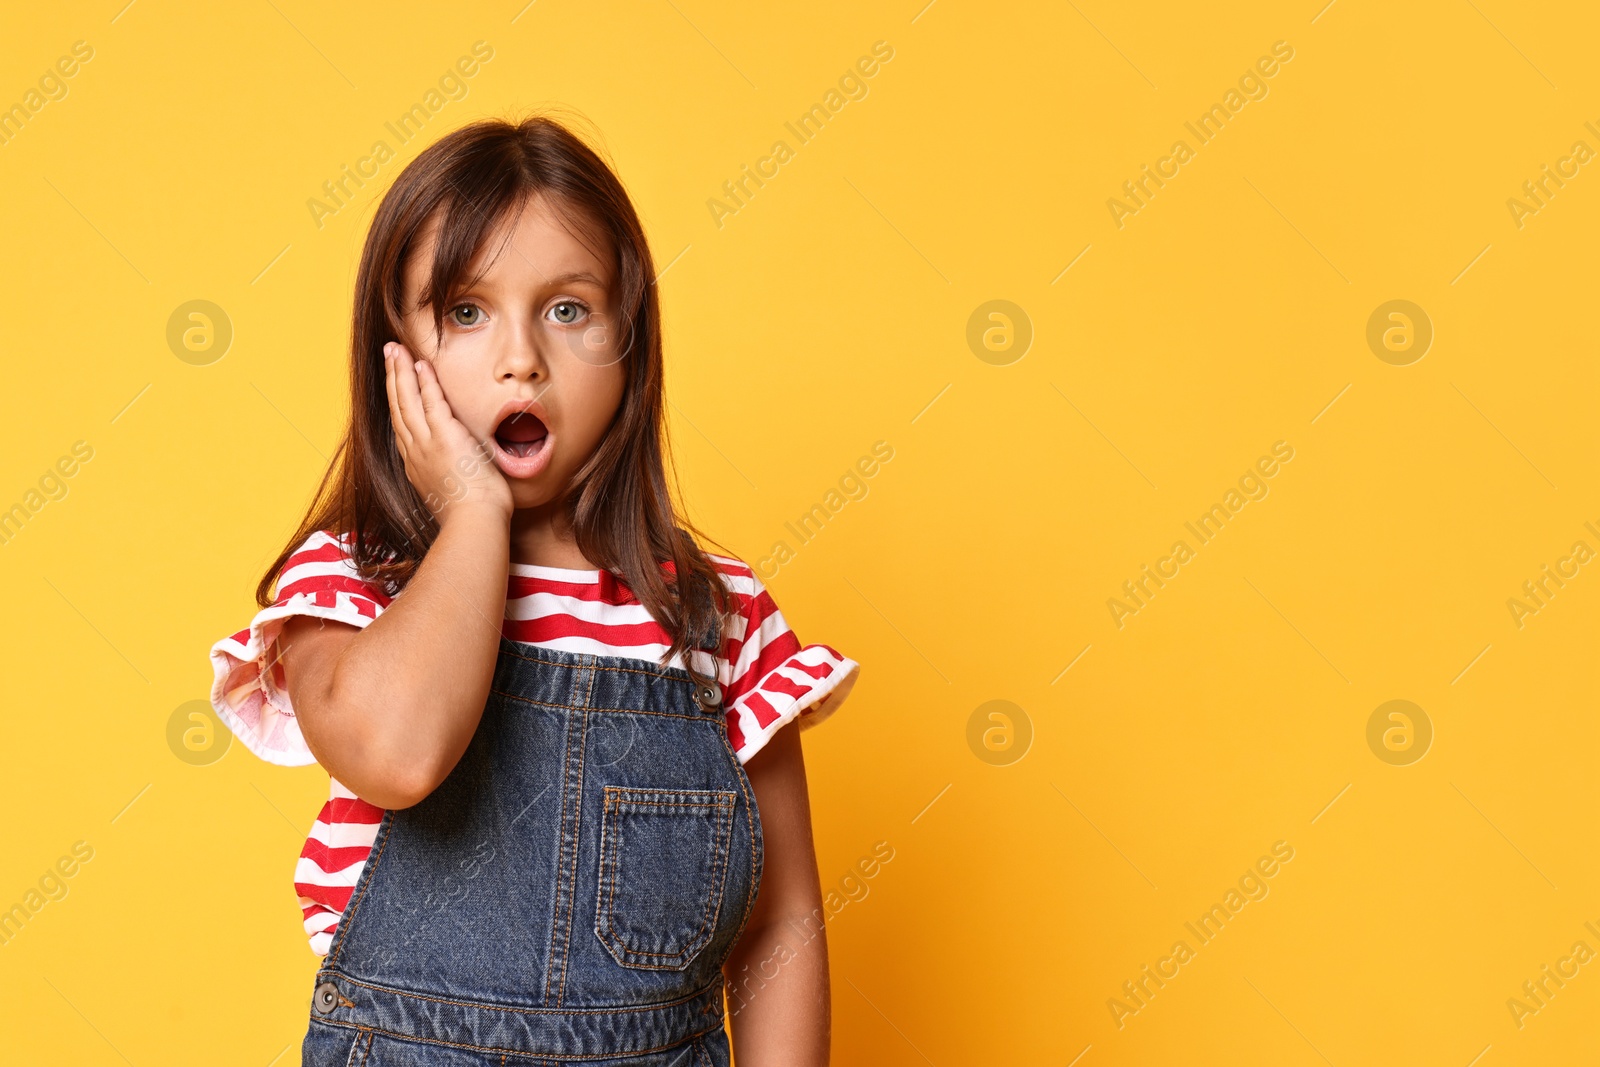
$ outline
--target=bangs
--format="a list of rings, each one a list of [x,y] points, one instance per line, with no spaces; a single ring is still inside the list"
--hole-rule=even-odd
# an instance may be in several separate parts
[[[623,267],[619,244],[603,226],[557,190],[532,180],[514,165],[501,168],[471,168],[448,179],[449,191],[425,218],[438,220],[431,269],[416,306],[430,306],[436,338],[442,335],[442,321],[455,295],[477,283],[505,251],[521,215],[535,199],[542,200],[569,233],[600,260],[610,262],[620,298],[622,322],[630,321],[638,301]],[[502,233],[498,247],[484,259],[477,272],[468,273],[497,230]],[[397,266],[397,284],[404,293],[404,259]],[[420,240],[405,255],[420,254]],[[420,235],[429,224],[425,220],[416,231]]]

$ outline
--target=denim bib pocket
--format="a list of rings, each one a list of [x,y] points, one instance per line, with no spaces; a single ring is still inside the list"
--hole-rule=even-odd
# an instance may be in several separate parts
[[[617,963],[627,968],[684,970],[715,935],[723,896],[737,794],[731,791],[604,787],[597,908],[595,933]]]

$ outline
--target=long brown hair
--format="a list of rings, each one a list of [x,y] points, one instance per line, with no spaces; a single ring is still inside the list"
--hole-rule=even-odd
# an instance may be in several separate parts
[[[300,526],[258,583],[256,598],[261,607],[272,603],[271,587],[293,551],[319,529],[350,536],[352,557],[363,578],[395,594],[410,580],[438,533],[438,524],[408,479],[395,440],[385,386],[383,344],[404,337],[404,266],[428,220],[441,214],[431,275],[421,299],[432,307],[436,330],[475,255],[501,221],[537,194],[576,227],[608,243],[614,256],[619,351],[624,353],[625,388],[618,414],[594,453],[577,473],[568,504],[579,550],[598,566],[617,574],[672,638],[664,660],[691,647],[720,647],[727,589],[695,538],[702,536],[676,514],[664,428],[663,352],[653,260],[640,222],[619,178],[597,153],[557,120],[537,114],[518,123],[490,118],[459,128],[425,149],[403,169],[382,199],[367,235],[355,287],[350,356],[351,406],[348,425]]]

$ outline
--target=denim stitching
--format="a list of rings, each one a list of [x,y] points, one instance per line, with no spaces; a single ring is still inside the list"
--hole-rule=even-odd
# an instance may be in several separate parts
[[[649,709],[621,708],[597,708],[531,699],[514,693],[492,688],[491,693],[518,702],[535,706],[566,710],[580,710],[604,713],[639,714],[681,718],[693,721],[700,721],[705,718],[704,714],[681,712],[658,711]]]
[[[615,1005],[586,1009],[523,1008],[478,1001],[459,1000],[412,992],[390,986],[360,981],[346,977],[344,981],[348,984],[405,998],[476,1009],[487,1009],[524,1015],[576,1016],[630,1014],[652,1012],[685,1004],[704,997],[717,983],[716,979],[692,993],[673,1000],[638,1006]],[[328,1025],[363,1028],[353,1023],[341,1023],[328,1019],[322,1021]],[[494,1051],[518,1051],[495,1048]]]
[[[387,1038],[409,1043],[456,1048],[474,1051],[526,1056],[530,1054],[514,1049],[509,1049],[499,1046],[481,1046],[468,1043],[420,1038],[413,1035],[377,1028],[356,1027],[351,1024],[329,1023],[334,1026],[347,1029],[358,1029],[373,1035],[381,1033]],[[616,1056],[612,1051],[590,1055],[564,1055],[562,1060],[569,1061],[615,1060]],[[630,1056],[641,1055],[671,1049],[671,1045],[658,1045],[649,1048],[632,1050],[625,1054]],[[697,1039],[720,1028],[720,1023],[690,1037]],[[556,1064],[561,1061],[549,1061]]]
[[[543,995],[545,1003],[550,1003],[551,983],[557,936],[560,929],[563,904],[558,877],[555,895],[550,939],[547,954],[546,978]],[[563,744],[563,771],[559,815],[561,830],[561,849],[565,849],[567,842],[566,813],[568,800],[568,782],[570,773],[571,751],[570,735],[571,723],[569,718]]]
[[[721,909],[725,900],[728,859],[731,847],[735,807],[735,799],[730,796],[727,805],[720,805],[719,820],[720,825],[716,839],[717,848],[716,863],[717,870],[713,877],[716,888],[715,906],[708,922],[714,931],[720,919]],[[708,935],[707,944],[712,939]]]
[[[710,791],[716,798],[697,803],[649,800],[647,795],[704,795],[709,791],[650,789],[646,788],[607,786],[605,790],[605,830],[601,865],[609,868],[605,895],[602,899],[609,949],[616,945],[629,960],[639,956],[669,959],[687,957],[685,965],[706,943],[695,944],[708,925],[715,925],[725,893],[726,864],[730,840],[734,795],[725,791]],[[620,809],[624,802],[654,808],[694,808],[706,811],[716,818],[713,841],[714,859],[711,877],[713,887],[708,891],[707,904],[714,892],[716,903],[709,918],[702,914],[702,924],[689,939],[685,947],[675,953],[653,952],[637,949],[627,943],[616,933],[614,917],[614,903],[617,871],[620,864],[620,819],[609,819],[614,809]],[[680,969],[670,965],[620,961],[621,965],[645,969]]]
[[[350,901],[338,919],[338,933],[328,955],[323,964],[324,969],[331,968],[335,962],[359,905],[369,887],[393,826],[393,810],[386,810],[384,817],[384,830],[382,839],[366,864],[360,877],[361,885],[360,893]]]
[[[738,929],[729,947],[728,956],[742,938],[754,909],[757,899],[764,867],[764,836],[759,831],[760,822],[759,807],[751,793],[752,787],[743,766],[734,750],[726,728],[719,731],[725,752],[733,765],[735,775],[746,802],[747,826],[750,842],[750,886],[745,909]]]
[[[718,810],[713,813],[718,819],[714,842],[717,846],[717,858],[714,862],[713,882],[726,861],[726,849],[720,846],[726,821],[721,811],[732,803],[732,796],[718,791],[718,799],[712,803],[661,802],[632,798],[630,802],[655,807],[685,807],[706,809],[714,806]],[[632,948],[616,936],[613,905],[617,864],[612,862],[606,902],[607,931],[627,955],[653,956],[667,958],[680,957],[689,952],[688,946],[676,953],[658,953]],[[615,799],[618,809],[624,801],[620,794],[627,792],[683,793],[692,791],[670,790],[641,790],[622,787],[606,787],[608,798],[607,810],[611,808],[610,800]],[[704,918],[701,927],[690,938],[690,944],[705,930],[707,923]],[[614,824],[607,838],[608,846],[616,838],[618,831]],[[709,922],[713,923],[720,912],[721,896],[719,892],[717,907]],[[621,852],[619,845],[612,849],[612,853]],[[725,795],[729,797],[727,804],[720,799]],[[650,967],[643,964],[627,964],[631,966]],[[677,969],[657,966],[653,969]],[[731,823],[726,828],[731,834]]]
[[[356,1050],[360,1048],[363,1031],[358,1029],[354,1040],[351,1045],[348,1053],[345,1067],[354,1067]]]
[[[669,668],[663,667],[658,670],[605,665],[596,663],[578,666],[562,660],[551,660],[536,656],[525,655],[510,649],[503,649],[507,654],[526,661],[552,666],[624,673],[642,674],[668,681],[681,681],[673,672],[688,673],[680,668]],[[596,661],[599,657],[589,654],[572,653]]]
[[[588,716],[596,675],[591,657],[591,661],[585,665],[589,672],[589,683],[583,699],[578,766],[579,794],[574,805],[573,838],[570,890],[562,951],[561,970],[562,978],[557,990],[557,1007],[564,1003],[565,980],[571,941],[571,930],[576,899],[578,861],[581,850],[581,818],[583,807],[582,796],[585,767],[584,761],[588,731]]]

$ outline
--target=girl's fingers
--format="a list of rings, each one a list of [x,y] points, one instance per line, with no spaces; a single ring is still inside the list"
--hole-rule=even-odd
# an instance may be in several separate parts
[[[398,379],[398,357],[392,344],[385,346],[385,383],[391,416],[391,423],[403,460],[412,449],[412,434],[404,419],[400,403]]]
[[[424,415],[429,420],[430,431],[437,432],[437,428],[448,425],[454,418],[437,376],[436,371],[430,361],[419,361],[417,372],[420,398]]]
[[[396,395],[402,418],[409,432],[411,441],[426,443],[431,435],[422,407],[419,393],[414,359],[404,345],[396,343],[392,360],[394,364]]]
[[[492,471],[486,476],[481,469],[470,469],[463,452],[472,441],[471,433],[454,417],[432,362],[412,357],[403,344],[394,341],[385,345],[385,378],[395,435],[408,478],[437,516],[444,504],[434,505],[440,495],[456,501],[474,489],[496,495]]]

